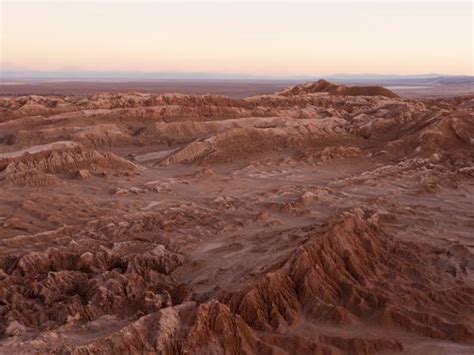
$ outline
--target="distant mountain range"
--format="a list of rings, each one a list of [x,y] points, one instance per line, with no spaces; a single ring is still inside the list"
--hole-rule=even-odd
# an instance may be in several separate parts
[[[439,77],[444,76],[449,76],[445,75],[436,73],[414,74],[412,75],[392,74],[376,74],[370,73],[360,74],[340,73],[324,76],[328,79],[353,80],[370,80],[391,79],[389,80],[396,79],[427,79]]]
[[[474,76],[460,75],[447,75],[432,73],[413,75],[385,74],[351,74],[341,73],[330,75],[287,75],[281,76],[269,75],[234,74],[199,72],[126,72],[104,71],[46,71],[24,70],[16,68],[0,68],[0,81],[5,81],[48,80],[108,80],[112,81],[133,80],[250,80],[309,81],[321,79],[337,82],[360,84],[409,85],[438,85],[461,84],[474,83]]]
[[[326,77],[327,80],[337,83],[341,83],[363,85],[401,86],[428,86],[451,85],[472,85],[474,89],[474,76],[460,75],[445,75],[435,74],[413,75],[353,75],[350,74],[346,75],[335,75]]]
[[[224,73],[195,72],[126,72],[104,71],[39,71],[11,69],[0,69],[0,79],[58,79],[69,79],[76,80],[87,79],[134,80],[313,80],[315,77],[307,75],[279,76],[261,75]]]

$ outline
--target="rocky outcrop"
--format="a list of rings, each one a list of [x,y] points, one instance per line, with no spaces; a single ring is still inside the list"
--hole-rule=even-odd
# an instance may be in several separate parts
[[[283,91],[279,95],[288,96],[317,93],[327,93],[335,95],[350,96],[382,96],[390,98],[398,98],[399,96],[387,89],[380,86],[354,86],[336,85],[322,79],[316,82],[299,85]]]
[[[473,311],[473,289],[458,286],[448,277],[444,277],[420,257],[421,253],[416,245],[401,242],[386,234],[377,223],[377,214],[370,210],[358,208],[332,220],[322,229],[316,228],[310,232],[310,239],[291,254],[287,261],[264,274],[254,285],[231,294],[223,294],[221,299],[230,305],[231,310],[239,315],[251,326],[262,331],[285,329],[302,317],[319,322],[340,325],[353,324],[362,319],[369,319],[384,324],[389,323],[408,331],[417,333],[421,335],[453,340],[469,340],[473,338],[474,331],[464,315],[467,310]],[[414,287],[415,283],[424,284],[423,288]],[[426,298],[427,289],[430,295]]]
[[[133,163],[117,156],[112,153],[86,149],[82,145],[68,141],[64,141],[41,146],[34,146],[30,148],[10,153],[0,154],[0,167],[9,182],[27,185],[44,185],[55,180],[54,175],[75,174],[81,170],[86,169],[94,173],[100,174],[127,175],[137,174],[140,168]]]

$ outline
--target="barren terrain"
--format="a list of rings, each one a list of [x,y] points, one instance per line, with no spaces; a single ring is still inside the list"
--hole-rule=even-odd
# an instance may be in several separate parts
[[[271,94],[291,86],[302,84],[303,80],[267,80],[231,79],[227,80],[219,79],[150,79],[146,80],[132,79],[69,79],[12,79],[4,78],[0,76],[0,96],[53,95],[63,96],[72,95],[95,95],[106,92],[110,93],[137,92],[153,94],[162,94],[177,93],[189,95],[202,95],[206,94],[219,95],[224,95],[234,99],[240,99],[254,95]],[[448,77],[440,77],[428,79],[408,79],[352,80],[340,78],[337,83],[356,85],[383,85],[396,93],[403,98],[420,99],[444,97],[451,97],[474,93],[474,77],[464,77],[460,79]]]
[[[184,94],[114,93],[88,95],[0,97],[0,353],[82,354],[103,353],[218,354],[362,354],[385,353],[438,354],[473,354],[474,342],[474,96],[418,100],[406,99],[383,87],[352,87],[317,81],[268,94],[236,99],[215,95],[193,96]]]

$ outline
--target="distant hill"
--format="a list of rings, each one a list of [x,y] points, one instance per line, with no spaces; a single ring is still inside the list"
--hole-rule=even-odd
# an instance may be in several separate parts
[[[337,85],[329,82],[321,78],[320,80],[299,85],[293,87],[283,91],[280,94],[284,96],[290,96],[314,93],[325,92],[336,95],[349,96],[382,96],[392,98],[399,98],[399,96],[393,92],[381,86],[355,86]]]

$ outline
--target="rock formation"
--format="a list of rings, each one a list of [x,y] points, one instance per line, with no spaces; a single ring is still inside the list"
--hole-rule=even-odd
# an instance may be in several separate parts
[[[221,96],[157,95],[135,93],[82,96],[33,96],[0,99],[0,353],[47,353],[70,354],[113,353],[208,354],[341,354],[408,353],[471,353],[474,349],[473,207],[474,185],[474,96],[419,101],[403,99],[385,88],[344,86],[320,81],[296,86],[278,93],[235,100]]]

